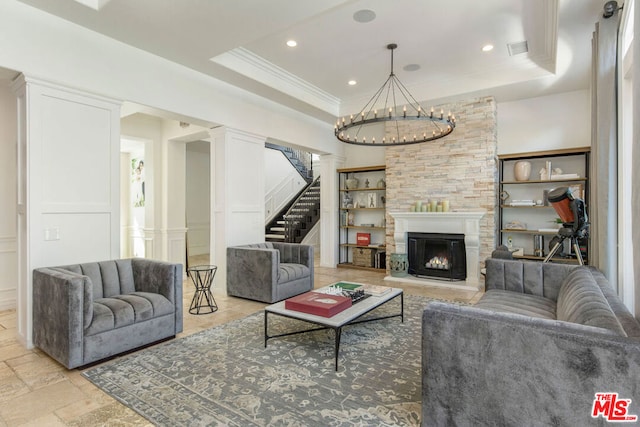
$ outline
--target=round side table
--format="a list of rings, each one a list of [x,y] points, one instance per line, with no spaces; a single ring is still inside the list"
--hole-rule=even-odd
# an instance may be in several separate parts
[[[197,266],[190,267],[186,270],[188,275],[194,284],[196,290],[190,305],[189,310],[189,314],[209,314],[218,310],[218,307],[214,298],[211,292],[211,288],[215,274],[217,270],[217,266],[211,265],[199,265]]]

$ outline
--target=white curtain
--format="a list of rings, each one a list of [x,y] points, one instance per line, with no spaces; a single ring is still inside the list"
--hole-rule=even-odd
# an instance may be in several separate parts
[[[635,291],[635,305],[636,317],[640,319],[640,38],[638,34],[640,31],[640,4],[636,1],[634,8],[634,34],[633,55],[634,59],[633,64],[633,128],[632,163],[632,216],[633,260]]]
[[[618,29],[620,20],[618,11],[609,18],[601,17],[593,34],[592,131],[590,181],[591,187],[590,198],[587,202],[587,211],[590,217],[591,226],[590,230],[591,238],[589,264],[599,268],[614,286],[617,282],[617,162],[617,89],[616,78]]]

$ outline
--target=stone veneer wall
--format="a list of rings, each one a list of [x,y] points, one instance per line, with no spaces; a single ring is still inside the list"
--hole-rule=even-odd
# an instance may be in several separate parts
[[[472,210],[485,209],[486,213],[480,223],[480,257],[482,261],[489,257],[496,245],[497,226],[496,219],[498,178],[497,157],[497,111],[495,99],[491,97],[484,97],[435,107],[436,112],[443,108],[445,115],[449,110],[456,116],[456,127],[453,133],[442,139],[431,142],[387,148],[385,154],[387,191],[386,238],[387,254],[395,253],[394,230],[394,220],[387,212],[396,211],[409,211],[411,205],[418,200],[425,202],[429,199],[449,199],[451,210]],[[413,135],[410,129],[406,134]]]

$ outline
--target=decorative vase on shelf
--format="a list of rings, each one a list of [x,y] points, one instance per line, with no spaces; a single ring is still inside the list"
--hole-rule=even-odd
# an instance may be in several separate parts
[[[351,178],[347,178],[345,182],[347,190],[348,189],[357,189],[359,185],[359,179],[353,176]]]
[[[516,181],[528,181],[531,173],[531,163],[528,161],[517,161],[514,165],[514,176]]]

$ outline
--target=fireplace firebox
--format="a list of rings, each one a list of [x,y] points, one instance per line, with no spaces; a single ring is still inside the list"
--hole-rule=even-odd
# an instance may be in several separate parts
[[[466,266],[466,255],[464,238],[464,234],[424,233],[408,233],[408,273],[418,277],[426,277],[443,279],[452,281],[459,280],[465,280],[467,275]]]

